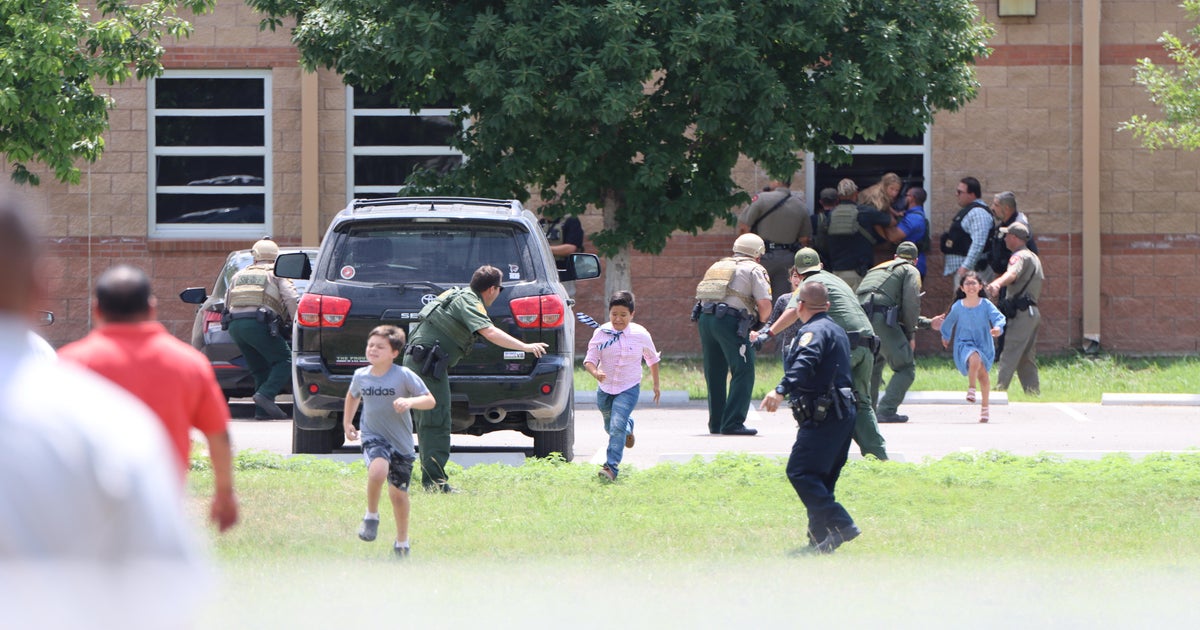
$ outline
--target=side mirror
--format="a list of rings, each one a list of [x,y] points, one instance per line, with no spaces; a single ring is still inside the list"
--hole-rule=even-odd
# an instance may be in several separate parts
[[[293,279],[306,280],[310,278],[312,273],[312,266],[307,254],[302,252],[283,253],[278,256],[275,263],[274,272],[277,277]]]
[[[190,287],[180,292],[179,296],[182,302],[191,304],[202,305],[207,299],[207,293],[205,287]]]
[[[566,281],[588,279],[599,277],[600,273],[600,264],[598,256],[594,254],[580,253],[574,253],[566,260],[565,268],[559,270],[559,275],[560,281]]]
[[[55,319],[54,313],[50,311],[37,311],[35,319],[36,323],[40,326],[48,326],[54,323]]]

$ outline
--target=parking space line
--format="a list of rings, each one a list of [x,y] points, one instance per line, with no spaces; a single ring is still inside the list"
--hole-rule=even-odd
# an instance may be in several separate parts
[[[1060,403],[1053,403],[1052,406],[1073,419],[1077,422],[1084,423],[1089,423],[1093,421],[1082,413],[1072,408],[1066,404]]]

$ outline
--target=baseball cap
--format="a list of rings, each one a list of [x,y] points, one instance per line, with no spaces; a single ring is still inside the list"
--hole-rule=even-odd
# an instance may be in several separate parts
[[[1003,234],[1011,234],[1023,240],[1027,241],[1030,237],[1030,232],[1028,226],[1018,221],[1006,227],[1002,227],[998,230]]]
[[[821,266],[820,256],[813,248],[801,248],[795,255],[794,260],[794,265],[798,273],[803,274],[813,271],[819,270]]]
[[[896,252],[897,256],[911,261],[918,259],[918,250],[916,245],[909,241],[904,241],[898,245]]]
[[[825,202],[838,202],[838,191],[834,188],[825,188],[820,191],[819,200]]]

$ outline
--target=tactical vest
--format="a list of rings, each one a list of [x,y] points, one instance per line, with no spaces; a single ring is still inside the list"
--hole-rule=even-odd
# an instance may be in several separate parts
[[[913,264],[908,261],[900,259],[894,259],[874,266],[863,279],[857,290],[858,297],[861,303],[865,304],[871,296],[883,296],[891,304],[880,304],[884,306],[893,306],[900,305],[901,301],[900,289],[903,285],[898,281],[900,277],[894,271],[901,265]],[[881,280],[877,280],[878,274],[872,275],[876,270],[884,270],[888,273]]]
[[[466,354],[472,349],[476,333],[468,329],[466,325],[457,318],[450,315],[444,310],[439,314],[434,314],[440,309],[447,309],[455,300],[460,298],[465,292],[471,291],[470,287],[455,287],[442,293],[434,300],[424,306],[418,316],[419,326],[428,323],[435,329],[443,332],[450,337],[453,342],[462,353]],[[414,329],[411,337],[415,338],[417,329]]]
[[[828,236],[850,236],[859,233],[873,243],[873,240],[858,221],[859,208],[851,203],[841,203],[831,211],[828,226]]]
[[[738,257],[727,257],[713,264],[706,272],[704,277],[697,286],[695,299],[699,302],[723,302],[727,296],[732,295],[736,296],[748,307],[754,304],[752,296],[731,289],[731,282],[739,265],[743,263],[756,264],[752,258]]]
[[[942,233],[940,247],[942,253],[963,256],[967,255],[973,242],[972,236],[962,227],[962,222],[970,212],[977,208],[981,208],[990,214],[990,210],[978,200],[959,210],[952,220],[950,227],[946,233]]]
[[[550,245],[555,246],[563,244],[563,231],[560,225],[563,219],[559,218],[552,221],[544,223],[543,228],[544,233]]]
[[[273,263],[269,262],[257,262],[240,271],[232,278],[228,301],[227,308],[250,307],[256,307],[265,306],[278,315],[284,315],[286,311],[281,295],[272,275]]]

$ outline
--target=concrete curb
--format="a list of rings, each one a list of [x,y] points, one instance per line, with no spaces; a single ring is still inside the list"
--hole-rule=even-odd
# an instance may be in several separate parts
[[[965,390],[963,391],[923,391],[909,392],[904,399],[905,404],[954,404],[971,405],[965,399]],[[667,390],[660,393],[660,406],[678,406],[701,405],[705,403],[704,399],[689,399],[687,391],[682,390]],[[575,395],[576,404],[585,404],[594,405],[596,400],[596,392],[592,390],[576,390]],[[1008,400],[1006,392],[992,392],[990,396],[990,404],[999,405],[1008,405]],[[639,396],[639,404],[652,403],[654,393],[650,390],[642,389]]]
[[[1134,393],[1104,393],[1100,404],[1110,406],[1200,406],[1200,395],[1190,394]],[[970,405],[979,403],[970,403],[965,400],[965,390],[945,391],[927,390],[929,391],[911,391],[906,394],[903,404],[945,405]],[[701,406],[705,403],[704,399],[689,400],[686,390],[668,390],[661,392],[660,406]],[[576,390],[575,399],[577,404],[595,405],[595,390]],[[1009,400],[1006,392],[990,392],[989,405],[1009,405]],[[640,393],[639,404],[653,403],[653,391],[643,389]]]
[[[1102,405],[1119,406],[1134,406],[1153,405],[1176,406],[1200,406],[1200,395],[1188,394],[1142,393],[1103,393],[1101,403]]]

